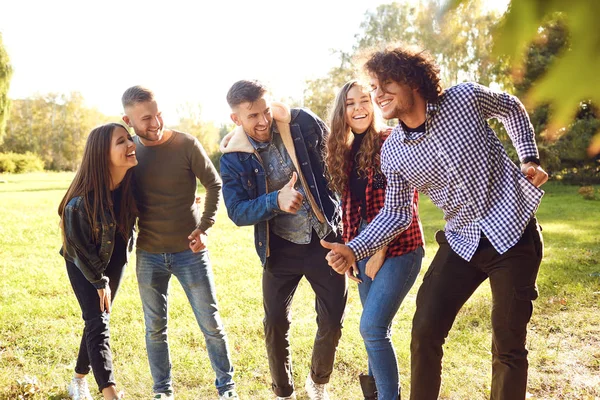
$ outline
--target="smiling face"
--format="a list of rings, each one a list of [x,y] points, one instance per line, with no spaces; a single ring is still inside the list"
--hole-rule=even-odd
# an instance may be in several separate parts
[[[254,139],[260,142],[266,142],[270,140],[270,132],[273,119],[269,99],[264,95],[253,102],[246,102],[239,104],[233,108],[233,113],[231,114],[231,118],[238,126],[242,126],[245,132]]]
[[[122,127],[116,127],[112,133],[109,156],[109,168],[113,171],[121,170],[125,171],[132,167],[137,165],[138,163],[135,153],[136,146],[127,130]]]
[[[356,84],[347,92],[345,105],[346,109],[345,113],[346,117],[346,122],[354,133],[365,133],[371,125],[373,120],[373,105],[368,93],[364,90],[362,86]]]
[[[146,141],[158,144],[162,142],[164,137],[163,133],[163,123],[162,114],[155,100],[150,100],[152,101],[140,102],[128,106],[124,109],[126,114],[123,118],[127,125],[133,128],[135,133],[141,138]]]
[[[389,119],[397,118],[401,119],[415,112],[415,102],[416,90],[405,84],[399,83],[389,79],[381,83],[375,74],[370,74],[370,83],[373,100],[381,110],[384,118]]]

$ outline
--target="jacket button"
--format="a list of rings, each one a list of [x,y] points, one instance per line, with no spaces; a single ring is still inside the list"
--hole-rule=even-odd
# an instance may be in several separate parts
[[[258,243],[260,247],[261,246],[264,244],[261,242]]]
[[[255,169],[254,172],[257,173],[258,173],[258,169]]]

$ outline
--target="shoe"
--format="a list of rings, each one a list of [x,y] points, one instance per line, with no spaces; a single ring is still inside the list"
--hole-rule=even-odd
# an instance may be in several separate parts
[[[235,400],[239,400],[239,397],[235,389],[230,389],[232,390],[229,390],[220,395],[219,396],[219,400],[225,400],[230,399]]]
[[[310,400],[331,400],[327,392],[326,387],[327,384],[319,384],[314,382],[311,377],[309,372],[305,385],[305,389]]]
[[[276,397],[276,400],[296,400],[296,396],[295,391],[292,395],[284,397]]]
[[[166,394],[168,393],[156,393],[155,392],[154,397],[151,398],[154,400],[174,400],[174,396],[172,393]]]
[[[93,400],[93,397],[91,395],[86,378],[76,378],[74,377],[71,382],[68,388],[68,392],[71,399],[76,400]]]
[[[363,394],[365,400],[377,400],[378,398],[375,381],[374,377],[369,375],[360,374],[359,377],[360,384]]]

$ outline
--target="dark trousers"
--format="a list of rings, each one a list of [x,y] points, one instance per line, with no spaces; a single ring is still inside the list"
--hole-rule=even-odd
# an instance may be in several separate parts
[[[458,312],[466,301],[485,279],[489,277],[492,293],[492,373],[491,400],[516,400],[525,399],[527,382],[528,354],[525,346],[527,325],[531,317],[533,308],[532,301],[537,298],[536,279],[543,252],[543,243],[539,227],[534,217],[530,222],[518,243],[503,254],[499,254],[485,238],[481,240],[477,251],[470,262],[465,261],[450,248],[442,231],[436,233],[436,240],[440,246],[418,292],[412,330],[411,353],[411,400],[434,400],[438,398],[441,380],[442,347]]]
[[[265,313],[264,323],[265,337],[273,390],[276,395],[283,397],[290,396],[294,391],[289,339],[290,317],[290,308],[294,294],[302,277],[306,277],[316,295],[315,307],[317,314],[317,331],[314,343],[310,375],[315,383],[327,383],[332,372],[336,349],[340,338],[347,296],[346,277],[337,273],[329,267],[325,258],[328,251],[320,246],[318,235],[313,231],[311,244],[301,245],[292,243],[273,234],[270,235],[270,253],[263,274],[263,302]],[[340,241],[331,236],[326,239]]]
[[[100,310],[100,302],[97,290],[85,277],[79,269],[72,262],[66,262],[68,276],[82,311],[82,317],[85,323],[75,368],[75,373],[87,375],[92,370],[100,391],[107,387],[115,384],[113,372],[111,348],[109,342],[110,338],[109,327],[109,314]],[[105,275],[109,277],[109,284],[112,295],[112,300],[114,300],[124,271],[125,259],[121,262],[115,263],[111,262],[105,271]]]

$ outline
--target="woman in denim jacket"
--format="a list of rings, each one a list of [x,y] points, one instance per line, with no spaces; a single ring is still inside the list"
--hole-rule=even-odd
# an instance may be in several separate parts
[[[117,291],[134,238],[133,229],[137,212],[132,191],[132,167],[136,165],[135,146],[127,130],[121,124],[109,123],[92,130],[87,140],[80,168],[60,204],[58,211],[61,218],[61,226],[63,233],[63,246],[60,253],[65,258],[68,276],[80,306],[85,324],[75,369],[75,375],[69,387],[69,395],[75,400],[92,398],[85,378],[91,369],[101,392],[106,400],[122,399],[124,393],[117,391],[112,368],[112,356],[109,341],[109,317],[112,301]]]
[[[359,282],[358,290],[363,308],[360,324],[360,331],[364,341],[368,357],[369,374],[359,376],[364,398],[370,400],[396,400],[400,398],[400,392],[397,361],[391,338],[392,321],[407,293],[413,285],[420,270],[423,254],[422,230],[418,214],[418,195],[415,190],[412,205],[414,217],[409,228],[372,256],[358,262],[358,276],[351,275],[354,268],[349,269],[349,277]],[[344,85],[337,96],[332,108],[330,127],[331,133],[328,138],[326,159],[331,188],[342,195],[343,238],[346,243],[351,240],[374,219],[384,205],[386,180],[380,168],[380,149],[391,130],[381,130],[376,127],[373,104],[368,92],[354,79]]]

